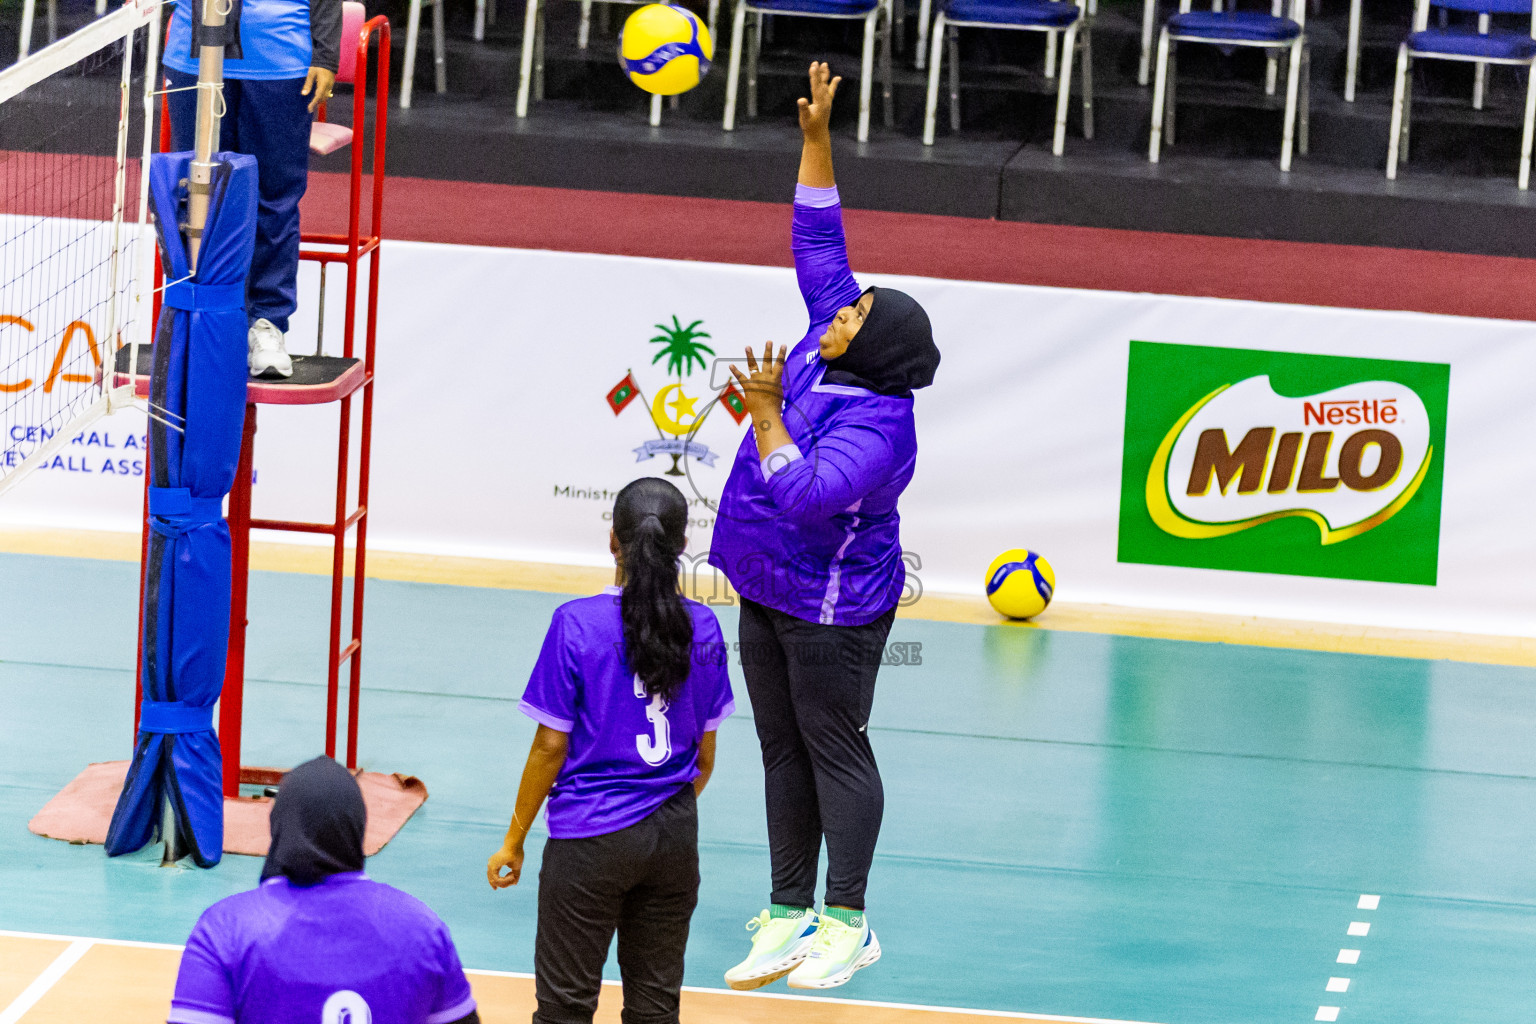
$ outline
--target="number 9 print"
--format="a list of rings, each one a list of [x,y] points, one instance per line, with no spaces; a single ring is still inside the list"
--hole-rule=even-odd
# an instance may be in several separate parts
[[[322,1009],[322,1024],[371,1024],[371,1009],[366,1001],[359,993],[349,990],[340,990],[328,997]]]

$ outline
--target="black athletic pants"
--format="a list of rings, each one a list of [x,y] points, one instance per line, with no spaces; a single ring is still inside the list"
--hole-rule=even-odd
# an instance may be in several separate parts
[[[812,908],[821,843],[825,835],[828,859],[825,903],[864,910],[866,886],[883,814],[883,787],[867,732],[877,674],[896,609],[863,626],[834,626],[808,622],[743,598],[740,616],[741,660],[763,756],[773,885],[772,902]]]
[[[641,822],[616,832],[591,838],[547,840],[539,877],[539,906],[535,956],[537,1009],[533,1024],[590,1024],[598,1004],[603,969],[616,931],[624,997],[623,1024],[677,1024],[690,917],[697,903],[699,883],[696,800],[690,784]]]

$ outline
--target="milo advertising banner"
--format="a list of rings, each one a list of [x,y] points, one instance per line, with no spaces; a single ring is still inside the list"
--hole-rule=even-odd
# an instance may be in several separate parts
[[[1437,583],[1449,365],[1132,341],[1128,368],[1117,558],[1127,562],[1428,585]]]

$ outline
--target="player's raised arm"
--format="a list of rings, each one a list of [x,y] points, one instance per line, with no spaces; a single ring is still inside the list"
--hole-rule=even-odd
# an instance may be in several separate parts
[[[809,69],[810,97],[798,99],[799,121],[803,135],[803,144],[798,183],[810,188],[827,189],[835,186],[830,135],[830,119],[833,101],[842,78],[831,76],[829,65],[824,62],[813,62]]]
[[[829,65],[818,61],[809,65],[809,98],[799,99],[799,119],[804,140],[794,206],[793,249],[798,281],[813,324],[826,324],[840,308],[854,304],[860,293],[849,268],[839,197],[835,184],[829,124],[834,99],[841,79],[831,75]]]

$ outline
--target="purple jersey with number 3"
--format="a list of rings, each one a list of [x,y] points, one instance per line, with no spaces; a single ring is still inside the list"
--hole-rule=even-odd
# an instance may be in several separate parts
[[[194,928],[182,958],[168,1024],[344,1024],[449,1024],[470,1015],[476,1005],[448,929],[428,907],[409,895],[357,872],[335,874],[310,887],[297,887],[282,877],[270,878],[256,889],[221,900],[204,912]]]
[[[525,714],[547,727],[570,734],[567,757],[550,793],[547,814],[548,831],[554,839],[582,838],[612,833],[640,822],[698,776],[698,747],[704,734],[715,730],[734,710],[722,633],[713,613],[701,603],[684,599],[694,623],[692,670],[672,702],[648,695],[625,659],[618,587],[610,587],[604,593],[566,603],[556,610],[520,705]]]

